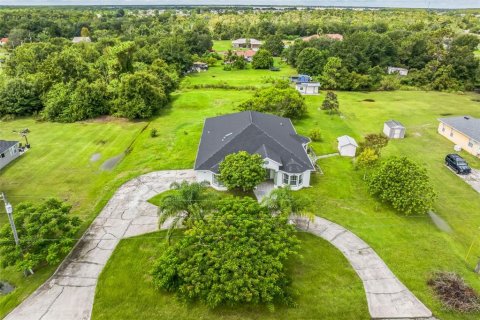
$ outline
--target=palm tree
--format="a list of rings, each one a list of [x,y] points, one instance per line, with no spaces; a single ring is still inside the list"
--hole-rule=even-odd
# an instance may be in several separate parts
[[[307,218],[307,230],[308,230],[310,221],[314,220],[314,214],[304,210],[309,205],[307,198],[295,197],[289,185],[285,187],[274,189],[269,195],[262,200],[262,205],[268,208],[271,212],[288,216],[292,215]]]
[[[191,225],[192,222],[196,220],[203,220],[205,214],[211,207],[212,201],[208,201],[211,197],[206,191],[206,183],[191,183],[184,181],[180,183],[176,182],[172,183],[170,187],[174,192],[164,197],[161,202],[158,209],[159,219],[159,226],[161,227],[169,218],[173,218],[169,226],[167,237],[169,243],[174,230],[180,228],[182,225],[185,226]]]

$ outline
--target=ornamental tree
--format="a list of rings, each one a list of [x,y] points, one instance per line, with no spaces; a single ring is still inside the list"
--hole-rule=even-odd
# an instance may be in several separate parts
[[[356,160],[356,163],[357,167],[364,170],[364,174],[363,178],[366,179],[367,171],[377,165],[379,158],[379,156],[373,148],[367,147],[360,153]]]
[[[359,151],[360,153],[364,151],[364,150],[368,148],[373,149],[378,156],[380,156],[381,152],[381,148],[382,149],[388,145],[388,141],[389,141],[388,137],[386,136],[382,133],[377,134],[371,133],[373,134],[368,134],[366,135],[364,141],[359,142]]]
[[[250,191],[265,179],[266,171],[263,166],[263,160],[261,156],[257,154],[250,154],[245,151],[239,151],[239,152],[228,155],[225,158],[220,164],[220,175],[219,180],[229,189],[240,189],[244,191]]]
[[[20,270],[32,269],[45,264],[53,265],[59,262],[65,254],[69,253],[75,242],[76,234],[80,225],[80,219],[69,214],[71,206],[67,205],[56,199],[49,199],[43,203],[36,205],[29,203],[22,203],[15,207],[14,219],[20,242],[20,246],[16,247],[12,231],[9,224],[4,224],[0,231],[0,260],[2,267],[11,266],[16,266]]]
[[[252,67],[255,69],[268,69],[272,67],[273,67],[274,62],[273,57],[271,52],[263,49],[260,49],[253,57],[252,63]]]
[[[369,182],[369,190],[372,195],[377,197],[381,201],[390,205],[395,209],[407,215],[418,214],[426,214],[433,204],[435,200],[436,196],[431,183],[427,174],[426,169],[405,157],[400,158],[393,158],[385,162],[381,166],[373,175]]]
[[[217,211],[203,220],[197,220],[191,229],[186,230],[183,238],[163,252],[162,256],[156,262],[152,271],[153,281],[156,288],[176,293],[181,299],[189,301],[199,301],[212,308],[222,305],[265,304],[272,308],[276,302],[291,302],[289,291],[290,282],[285,264],[288,258],[297,253],[299,243],[294,234],[294,227],[288,223],[287,217],[283,215],[272,215],[268,209],[259,205],[254,199],[246,198],[231,198],[221,201]]]
[[[339,104],[337,96],[334,92],[330,91],[328,91],[324,100],[321,107],[322,110],[328,110],[330,114],[339,112]]]

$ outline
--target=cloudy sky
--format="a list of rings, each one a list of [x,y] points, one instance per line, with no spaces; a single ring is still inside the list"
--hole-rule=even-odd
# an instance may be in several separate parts
[[[480,8],[480,0],[0,0],[0,5],[170,5],[175,4],[180,5],[193,4],[216,5],[231,5],[235,4],[252,5],[310,5],[333,6],[346,6],[399,7],[409,7],[426,8],[430,7],[441,8]]]

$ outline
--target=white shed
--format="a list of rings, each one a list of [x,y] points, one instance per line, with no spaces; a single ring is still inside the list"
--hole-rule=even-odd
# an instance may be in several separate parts
[[[302,83],[298,83],[294,86],[296,86],[296,90],[300,92],[301,94],[306,95],[318,95],[319,93],[319,91],[320,83],[316,82],[304,82]]]
[[[357,142],[351,137],[347,135],[342,136],[337,138],[338,144],[338,149],[341,156],[350,157],[355,157],[356,151],[356,150],[358,146]]]
[[[389,120],[384,123],[383,133],[389,138],[392,139],[400,139],[404,138],[406,129],[401,123],[395,120]]]
[[[409,70],[405,68],[395,67],[390,66],[389,68],[388,66],[387,73],[390,74],[399,74],[401,76],[407,76],[409,71]]]

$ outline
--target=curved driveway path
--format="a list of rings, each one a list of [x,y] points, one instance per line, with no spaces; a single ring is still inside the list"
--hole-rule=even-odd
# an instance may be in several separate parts
[[[24,301],[4,319],[9,320],[88,320],[91,316],[97,280],[103,268],[117,245],[121,239],[154,231],[158,229],[157,207],[147,202],[152,197],[169,189],[171,182],[186,180],[193,181],[194,175],[193,170],[173,170],[149,173],[129,181],[120,187],[88,229],[71,253],[60,266],[51,278]]]
[[[128,182],[120,187],[88,229],[72,251],[49,280],[38,289],[7,316],[5,320],[90,320],[98,277],[113,251],[121,239],[154,231],[158,229],[157,207],[146,201],[152,197],[167,190],[172,182],[194,181],[194,170],[172,170],[155,172],[143,175]],[[330,242],[342,252],[349,261],[363,282],[371,316],[375,319],[423,319],[431,317],[431,312],[398,280],[381,259],[365,242],[349,231],[338,225],[322,218],[316,217],[309,227],[307,231],[316,235]],[[302,226],[304,220],[297,218],[297,225]]]

